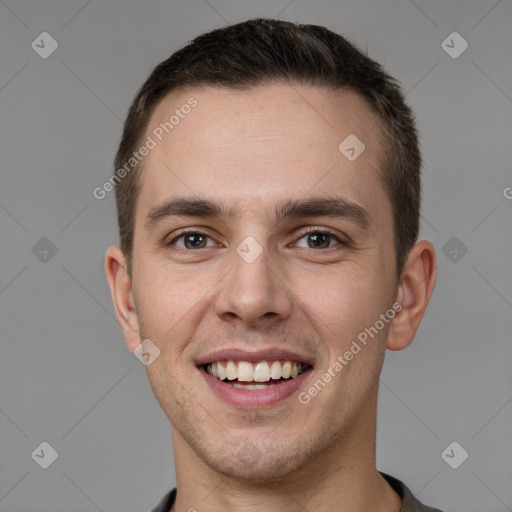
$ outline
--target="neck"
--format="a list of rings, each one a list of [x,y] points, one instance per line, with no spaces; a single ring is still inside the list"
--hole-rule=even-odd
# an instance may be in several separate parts
[[[401,507],[400,498],[376,469],[375,457],[376,417],[376,399],[362,420],[355,425],[334,445],[282,479],[263,483],[256,483],[230,477],[214,470],[198,457],[174,427],[173,434],[178,494],[171,512],[185,512],[191,510],[214,512],[233,512],[242,510],[246,512],[275,512],[292,509],[305,510],[326,510],[344,512],[356,512],[370,510],[374,512],[399,512]]]

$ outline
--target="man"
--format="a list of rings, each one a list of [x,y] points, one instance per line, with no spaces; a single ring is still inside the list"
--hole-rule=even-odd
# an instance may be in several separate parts
[[[401,481],[377,471],[375,459],[376,419],[379,376],[386,350],[402,350],[412,342],[432,294],[436,273],[435,252],[430,242],[418,240],[421,160],[413,118],[395,81],[375,63],[340,36],[322,27],[258,18],[202,35],[155,68],[130,107],[114,166],[121,244],[107,249],[105,269],[120,325],[129,349],[143,356],[152,390],[171,423],[178,486],[163,498],[155,512],[277,511],[414,512],[435,510],[421,504]]]

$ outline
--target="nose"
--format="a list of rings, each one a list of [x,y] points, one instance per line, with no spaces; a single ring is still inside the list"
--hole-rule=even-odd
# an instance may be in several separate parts
[[[217,315],[226,321],[232,321],[236,318],[244,324],[254,326],[260,323],[287,319],[293,310],[292,291],[286,283],[287,279],[283,271],[278,269],[276,264],[272,265],[272,258],[264,247],[262,252],[256,259],[244,258],[242,253],[233,251],[232,260],[232,269],[222,281],[222,286],[217,297],[216,308]]]

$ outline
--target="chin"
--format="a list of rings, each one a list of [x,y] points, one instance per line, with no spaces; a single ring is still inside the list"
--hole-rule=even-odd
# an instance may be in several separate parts
[[[258,461],[251,463],[249,460],[242,457],[226,458],[220,460],[216,458],[204,461],[216,471],[224,476],[236,479],[252,485],[267,485],[270,483],[278,483],[283,480],[301,466],[301,462],[291,457],[284,458],[276,454],[269,454],[267,455],[260,455]]]
[[[212,450],[211,446],[207,447],[195,446],[195,452],[213,470],[227,477],[236,479],[242,482],[253,485],[262,485],[277,484],[285,480],[292,474],[301,469],[315,458],[316,451],[314,446],[306,447],[305,443],[298,443],[278,445],[274,442],[266,445],[260,438],[253,441],[247,441],[237,442],[232,439],[230,450],[226,450],[221,447]]]

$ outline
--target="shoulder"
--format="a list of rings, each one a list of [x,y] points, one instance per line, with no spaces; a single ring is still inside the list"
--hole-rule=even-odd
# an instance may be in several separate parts
[[[400,512],[444,512],[438,509],[429,507],[420,502],[412,493],[408,487],[401,481],[390,475],[380,472],[380,473],[400,497],[402,500],[402,506]]]
[[[163,497],[159,503],[151,512],[169,512],[171,507],[174,503],[176,496],[176,488],[175,488],[170,491]]]

